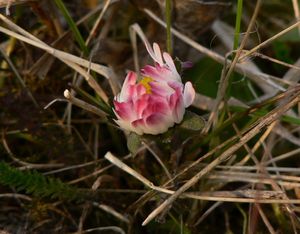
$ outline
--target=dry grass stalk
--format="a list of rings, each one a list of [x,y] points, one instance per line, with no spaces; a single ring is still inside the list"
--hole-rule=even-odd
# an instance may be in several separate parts
[[[123,222],[128,223],[130,222],[128,218],[122,214],[116,211],[111,207],[104,204],[99,204],[95,202],[94,201],[93,205],[112,215],[118,219]]]
[[[158,207],[147,217],[143,223],[143,226],[147,224],[160,213],[174,202],[180,195],[191,187],[195,184],[205,175],[229,157],[243,145],[251,139],[261,131],[261,129],[275,121],[284,113],[299,102],[300,98],[299,96],[300,92],[299,89],[292,97],[288,98],[285,102],[255,123],[256,124],[249,129],[238,142],[225,151],[218,157],[188,181]]]
[[[248,51],[239,58],[239,61],[243,61],[246,57],[248,57],[253,54],[253,53],[258,51],[263,47],[267,45],[276,39],[287,33],[293,29],[299,26],[300,25],[300,21],[299,21],[294,24],[283,30],[272,37],[261,43],[255,47]]]
[[[36,169],[43,169],[56,168],[60,168],[64,166],[64,164],[52,164],[48,163],[44,164],[36,164],[25,162],[16,157],[11,150],[5,138],[4,132],[2,135],[2,144],[6,152],[13,161],[21,165],[22,166],[18,168],[21,170]]]
[[[235,191],[226,191],[204,192],[191,192],[181,193],[177,198],[189,198],[198,200],[217,201],[230,202],[253,203],[257,203],[270,204],[274,203],[287,204],[300,204],[300,199],[282,199],[284,193],[280,191],[270,191],[248,190],[237,190]],[[140,181],[146,186],[155,191],[167,194],[176,194],[177,191],[167,189],[156,186],[150,181],[139,173],[121,161],[109,152],[108,151],[104,157],[113,164],[134,177]]]
[[[12,28],[21,34],[14,32],[0,26],[0,32],[16,38],[38,48],[42,49],[59,59],[65,63],[79,73],[84,77],[85,77],[88,83],[97,93],[105,102],[108,102],[108,98],[106,94],[100,86],[89,73],[81,68],[81,66],[98,73],[109,79],[113,73],[110,68],[97,64],[91,62],[71,54],[55,49],[49,46],[21,28],[9,20],[4,16],[0,14],[0,19],[2,20]]]
[[[6,15],[10,15],[10,11],[9,9],[11,5],[20,4],[32,1],[36,1],[34,0],[0,0],[0,8],[3,7],[7,8],[6,9]]]
[[[284,91],[286,89],[277,83],[282,80],[278,77],[273,76],[253,69],[246,64],[240,63],[238,63],[234,68],[236,72],[237,72],[248,77],[254,82],[258,84],[262,82],[276,90]],[[224,57],[217,53],[213,51],[206,48],[175,29],[171,27],[172,34],[176,35],[175,36],[201,53],[202,53],[211,58],[217,62],[221,64],[225,64],[226,59]],[[158,17],[152,12],[149,10],[145,9],[144,11],[153,19],[158,23],[164,27],[166,27],[166,24]],[[228,59],[226,64],[230,65],[231,61]]]
[[[239,58],[242,53],[247,41],[251,31],[253,29],[259,10],[261,4],[261,0],[258,0],[255,7],[254,12],[252,16],[248,27],[244,37],[243,38],[232,62],[228,65],[229,67],[228,69],[227,66],[226,60],[222,72],[220,80],[220,86],[219,84],[216,100],[216,102],[212,111],[209,116],[208,121],[205,127],[203,128],[202,133],[208,133],[209,130],[212,125],[216,126],[216,125],[218,121],[219,111],[224,103],[223,102],[225,98],[226,91],[229,84],[229,80],[231,75],[234,70],[234,68],[238,62]]]
[[[300,13],[299,4],[297,0],[292,0],[293,6],[295,17],[297,21],[300,21]],[[300,36],[300,26],[298,26],[298,31]]]
[[[259,204],[255,204],[255,206],[258,210],[261,217],[264,223],[268,229],[271,234],[276,234],[277,232],[275,231],[267,217]]]
[[[93,113],[103,118],[106,118],[107,114],[96,107],[77,98],[72,95],[69,91],[70,90],[65,90],[64,95],[67,100],[73,104],[83,109]]]
[[[118,1],[106,0],[106,2],[105,2],[102,10],[99,16],[93,26],[93,27],[90,32],[88,37],[85,42],[85,43],[87,46],[90,42],[93,36],[94,36],[97,29],[98,28],[101,21],[104,15],[104,14],[108,8],[111,3],[117,2]]]

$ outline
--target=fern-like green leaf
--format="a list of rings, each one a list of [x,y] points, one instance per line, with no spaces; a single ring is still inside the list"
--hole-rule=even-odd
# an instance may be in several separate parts
[[[80,195],[79,191],[75,188],[69,185],[64,183],[60,180],[56,178],[52,178],[45,176],[40,173],[36,171],[21,171],[15,168],[10,166],[6,163],[0,161],[0,184],[12,187],[19,191],[24,191],[28,194],[32,194],[33,196],[40,197],[49,197],[53,199],[68,200],[73,200],[79,197]]]

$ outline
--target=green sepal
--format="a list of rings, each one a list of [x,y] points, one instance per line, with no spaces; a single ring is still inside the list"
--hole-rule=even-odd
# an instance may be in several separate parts
[[[141,146],[142,145],[141,136],[140,136],[133,132],[132,132],[128,135],[127,140],[127,146],[129,151],[134,155],[135,155]]]
[[[190,131],[198,131],[202,130],[205,125],[205,120],[200,116],[192,112],[188,111],[187,110],[184,116],[183,121],[178,125],[179,129],[182,129]]]

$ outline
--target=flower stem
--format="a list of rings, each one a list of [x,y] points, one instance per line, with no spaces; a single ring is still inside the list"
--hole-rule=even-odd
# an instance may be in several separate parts
[[[237,6],[237,10],[235,26],[234,41],[233,49],[236,50],[238,47],[240,35],[240,30],[242,14],[243,6],[243,0],[238,0]]]

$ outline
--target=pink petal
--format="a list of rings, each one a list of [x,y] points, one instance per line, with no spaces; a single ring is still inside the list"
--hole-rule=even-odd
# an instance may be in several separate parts
[[[163,82],[152,82],[150,83],[151,89],[151,94],[155,96],[160,96],[167,97],[171,95],[174,91],[174,89],[173,89],[167,84]]]
[[[138,118],[142,118],[144,112],[147,108],[148,107],[148,103],[149,95],[144,95],[143,97],[138,100],[134,103],[135,107],[136,108],[134,108]]]
[[[169,81],[171,82],[167,82],[167,83],[171,88],[177,92],[178,92],[178,94],[182,93],[183,84],[181,82],[173,81]]]
[[[115,111],[121,119],[128,120],[132,120],[130,119],[134,118],[134,113],[132,111],[133,107],[133,103],[131,102],[119,102],[114,100],[114,103]]]
[[[172,111],[174,120],[176,123],[180,123],[182,121],[185,110],[182,92],[182,84],[178,82],[169,82],[171,83],[167,83],[176,91],[170,96],[169,103],[170,108]]]
[[[154,61],[158,62],[161,66],[164,64],[163,61],[161,51],[158,44],[157,43],[153,43],[153,47],[154,53],[156,57],[156,60]]]
[[[162,79],[161,75],[157,68],[149,65],[147,65],[142,69],[141,70],[141,74],[146,77],[150,77],[154,79],[158,78],[161,79]]]
[[[143,132],[136,129],[132,126],[131,122],[120,119],[116,120],[114,120],[121,128],[128,131],[135,132],[140,135],[144,133]]]
[[[166,63],[171,70],[175,73],[178,73],[176,67],[172,58],[168,53],[164,52],[163,55],[164,59],[166,62]]]
[[[134,84],[136,85],[133,85],[129,88],[128,93],[128,99],[132,100],[134,101],[138,99],[145,94],[146,94],[146,89],[143,85],[139,84]]]
[[[135,72],[130,71],[127,75],[124,82],[120,93],[117,99],[117,100],[121,102],[123,101],[127,101],[130,95],[130,87],[133,85],[135,85],[137,78],[137,76]]]
[[[152,111],[152,113],[165,113],[169,110],[169,106],[168,103],[167,98],[164,97],[156,96],[151,95],[149,98],[148,105],[148,109]]]
[[[182,69],[187,69],[193,67],[193,63],[190,61],[186,61],[181,63]]]
[[[168,68],[164,66],[161,66],[158,64],[157,63],[155,67],[148,65],[141,69],[141,74],[144,76],[153,78],[156,81],[160,81],[158,82],[165,81],[178,81],[178,79],[176,75]]]
[[[195,91],[193,87],[191,82],[187,82],[184,87],[184,91],[183,96],[184,104],[185,108],[189,106],[193,103],[195,96]]]
[[[174,122],[172,121],[168,121],[167,116],[163,115],[159,113],[155,113],[151,115],[146,119],[146,124],[148,127],[145,131],[145,133],[150,134],[156,135],[159,134],[166,132],[168,129],[170,127],[174,125]]]
[[[132,122],[132,125],[134,129],[134,133],[135,132],[140,135],[145,134],[143,133],[147,133],[147,129],[148,129],[146,125],[145,121],[142,117],[141,119],[136,120]]]
[[[182,121],[185,111],[183,100],[182,96],[180,96],[177,100],[173,113],[175,118],[174,119],[174,120],[176,123],[180,123]]]

